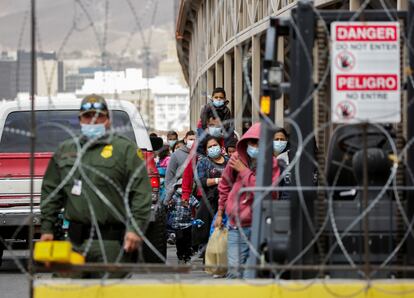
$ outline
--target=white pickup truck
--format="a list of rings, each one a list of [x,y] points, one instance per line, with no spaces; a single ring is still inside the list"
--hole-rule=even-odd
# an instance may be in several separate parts
[[[30,142],[31,100],[21,100],[7,102],[0,104],[0,260],[0,265],[5,246],[12,249],[28,247],[28,240],[30,213]],[[35,148],[34,191],[34,213],[33,222],[35,226],[35,239],[39,234],[39,207],[42,178],[52,154],[60,143],[71,136],[68,131],[79,135],[80,128],[78,114],[81,99],[36,99],[35,108],[37,135]],[[166,256],[166,223],[165,212],[159,201],[159,175],[154,160],[152,143],[141,116],[135,106],[131,102],[116,100],[108,100],[108,108],[112,111],[111,118],[113,129],[122,128],[122,134],[138,144],[143,152],[146,160],[146,164],[153,191],[151,221],[145,235],[164,257]],[[143,249],[145,262],[162,262],[145,244]]]

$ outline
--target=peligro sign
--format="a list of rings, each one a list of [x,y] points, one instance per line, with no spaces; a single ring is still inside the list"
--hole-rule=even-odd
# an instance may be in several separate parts
[[[401,101],[400,84],[401,80],[400,63],[400,24],[396,22],[332,22],[331,27],[331,114],[333,123],[357,123],[363,121],[382,123],[396,123],[401,121]]]
[[[398,90],[398,79],[396,75],[339,75],[336,77],[337,87],[337,91],[358,91],[356,90],[365,91],[381,91]]]

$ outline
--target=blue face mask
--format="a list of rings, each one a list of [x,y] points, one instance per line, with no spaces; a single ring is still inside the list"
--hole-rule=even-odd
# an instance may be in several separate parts
[[[278,154],[283,152],[285,149],[287,145],[287,141],[283,141],[277,140],[279,141],[273,141],[273,146],[274,152]]]
[[[218,137],[222,137],[222,131],[221,127],[217,127],[211,126],[209,128],[208,126],[208,131],[211,136]]]
[[[213,100],[212,102],[214,107],[218,108],[222,107],[225,103],[225,101],[223,100]]]
[[[173,148],[177,141],[178,140],[168,140],[168,145],[169,143],[170,148]]]
[[[215,159],[216,158],[220,156],[221,154],[221,150],[220,146],[216,145],[214,146],[213,146],[207,149],[208,157]]]
[[[250,158],[254,159],[258,159],[257,158],[259,154],[259,149],[258,147],[254,147],[250,145],[248,145],[247,150],[248,151],[246,151]]]
[[[93,139],[93,138],[97,138],[102,136],[105,135],[106,130],[104,124],[81,124],[81,133],[88,138]]]

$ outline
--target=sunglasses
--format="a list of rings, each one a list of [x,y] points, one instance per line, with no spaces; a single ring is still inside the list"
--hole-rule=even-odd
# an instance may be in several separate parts
[[[92,109],[101,110],[105,110],[107,109],[106,105],[100,102],[89,103],[89,102],[81,105],[81,110],[83,111]]]

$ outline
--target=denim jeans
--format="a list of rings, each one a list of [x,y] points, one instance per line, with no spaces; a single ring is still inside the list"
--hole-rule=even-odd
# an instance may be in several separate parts
[[[230,268],[231,267],[236,267],[245,264],[248,258],[249,254],[249,247],[246,241],[246,236],[249,241],[250,239],[251,229],[250,227],[238,228],[229,227],[228,235],[227,252],[227,256],[229,269],[226,277],[230,279],[238,278],[242,277],[243,273],[242,269]]]

